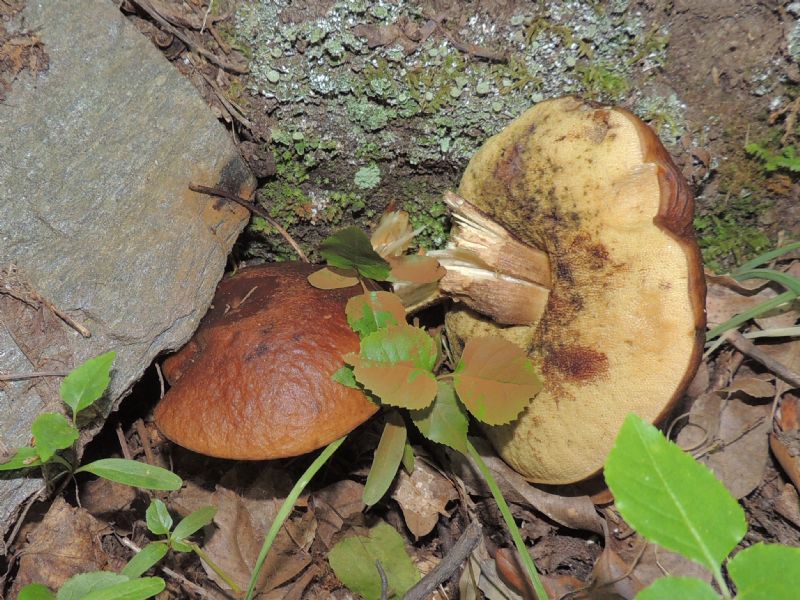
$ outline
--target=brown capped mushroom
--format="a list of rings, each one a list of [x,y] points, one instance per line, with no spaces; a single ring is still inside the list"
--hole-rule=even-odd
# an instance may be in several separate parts
[[[165,361],[164,372],[172,386],[155,410],[155,422],[167,438],[180,445],[200,453],[221,458],[258,460],[295,456],[320,448],[354,429],[379,409],[363,393],[335,382],[330,378],[343,364],[342,355],[359,349],[359,339],[346,322],[345,307],[348,298],[361,292],[359,287],[336,290],[322,290],[312,287],[305,278],[320,267],[299,263],[280,263],[247,268],[220,283],[211,308],[191,341],[179,352]]]
[[[501,457],[530,481],[555,484],[576,482],[599,472],[626,414],[632,412],[652,422],[663,418],[688,385],[699,363],[703,344],[705,287],[700,256],[692,228],[693,199],[680,173],[654,133],[631,112],[562,98],[537,104],[484,144],[468,165],[458,190],[461,198],[449,197],[454,213],[453,245],[459,261],[440,259],[449,270],[441,287],[472,308],[459,308],[447,317],[447,327],[457,345],[468,337],[498,333],[525,347],[543,376],[544,388],[516,423],[486,429]]]

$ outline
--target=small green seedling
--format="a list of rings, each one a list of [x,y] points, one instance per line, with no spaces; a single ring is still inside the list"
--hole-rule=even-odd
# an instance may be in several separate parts
[[[541,383],[525,353],[511,343],[499,338],[473,339],[466,345],[454,372],[437,376],[436,372],[443,361],[440,340],[434,340],[424,329],[407,324],[404,305],[396,295],[382,291],[368,291],[363,279],[433,283],[443,276],[444,270],[430,257],[397,257],[386,260],[373,250],[369,238],[356,228],[347,228],[322,242],[320,253],[329,265],[308,278],[311,284],[326,289],[350,286],[361,282],[365,294],[351,298],[346,307],[347,321],[360,338],[360,350],[344,356],[345,364],[332,378],[341,384],[362,389],[382,404],[408,410],[410,419],[425,437],[470,456],[485,479],[507,525],[537,594],[544,600],[547,596],[521,534],[493,476],[477,451],[467,439],[468,412],[484,423],[499,424],[513,421],[541,389]],[[399,411],[388,411],[385,429],[378,446],[364,491],[364,502],[372,506],[383,497],[394,479],[400,464],[413,465],[413,454],[408,444],[405,422]],[[254,597],[256,583],[271,545],[303,489],[346,438],[341,438],[326,447],[301,477],[282,505],[266,537],[250,579],[246,600]],[[345,558],[351,553],[341,553],[336,572],[359,571],[363,566]],[[374,592],[375,577],[380,575],[376,565],[369,564],[367,579]],[[402,585],[392,591],[402,594]]]
[[[514,344],[499,337],[472,338],[466,343],[459,361],[452,373],[436,374],[442,362],[441,340],[434,340],[424,329],[407,324],[405,310],[399,297],[384,291],[367,291],[349,300],[346,309],[347,321],[360,338],[360,350],[344,356],[345,366],[334,375],[335,381],[364,390],[385,405],[408,410],[409,419],[425,437],[471,457],[486,480],[506,522],[539,597],[547,597],[521,535],[506,503],[488,468],[467,438],[468,413],[481,422],[492,425],[504,424],[515,420],[543,386],[525,352]],[[376,504],[388,491],[404,458],[409,462],[406,425],[399,411],[390,411],[364,488],[364,502],[369,506]],[[344,267],[346,255],[351,261],[347,266],[363,276],[365,271],[354,258],[356,251],[341,242],[335,247],[326,239],[324,255],[330,267]],[[400,279],[392,264],[386,263],[391,269],[388,275],[381,271],[381,279],[393,281]],[[426,266],[425,271],[441,276],[439,271]],[[366,236],[361,233],[359,248],[363,247]],[[369,265],[373,264],[375,258],[370,254]],[[341,234],[333,237],[343,243]]]
[[[64,475],[88,472],[115,482],[142,488],[158,490],[178,490],[182,484],[181,478],[168,470],[136,461],[123,459],[100,459],[79,468],[61,453],[73,447],[79,436],[76,424],[78,414],[92,405],[103,395],[110,381],[110,372],[116,353],[111,351],[86,361],[66,376],[60,388],[61,399],[71,410],[72,416],[71,420],[59,413],[43,413],[37,416],[30,429],[34,442],[33,446],[19,448],[9,460],[0,464],[0,471],[6,471],[55,465],[62,468],[49,483]]]
[[[241,591],[235,582],[211,560],[209,556],[195,543],[188,540],[191,535],[212,522],[217,509],[212,506],[203,507],[191,513],[185,517],[173,528],[173,520],[164,502],[158,499],[153,499],[146,511],[146,520],[147,526],[151,533],[164,537],[159,541],[150,543],[134,556],[122,572],[125,576],[136,577],[140,576],[162,559],[169,550],[182,553],[189,552],[194,552],[237,593]]]
[[[720,592],[715,591],[707,582],[698,579],[670,576],[659,579],[636,596],[636,600],[719,600],[720,596],[727,600],[733,597],[721,570],[724,563],[729,577],[737,589],[736,600],[791,600],[797,597],[797,583],[800,579],[800,549],[779,545],[756,544],[740,551],[730,558],[730,554],[745,536],[747,525],[743,509],[711,471],[664,437],[656,428],[631,413],[627,418],[606,461],[605,474],[606,481],[613,494],[620,514],[634,529],[648,540],[698,563],[711,572]]]

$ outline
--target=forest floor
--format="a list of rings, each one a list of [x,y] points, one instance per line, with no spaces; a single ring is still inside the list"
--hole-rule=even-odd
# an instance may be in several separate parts
[[[449,223],[441,194],[455,188],[470,156],[483,142],[537,100],[571,94],[632,109],[657,131],[696,194],[696,232],[708,269],[720,273],[800,235],[800,160],[792,162],[800,100],[800,4],[777,1],[678,0],[527,2],[512,0],[367,2],[359,0],[214,2],[210,12],[204,0],[121,0],[121,10],[196,87],[226,125],[260,182],[256,200],[315,258],[317,243],[338,228],[354,224],[370,229],[390,202],[410,213],[413,226],[426,226],[417,243],[428,250],[445,245]],[[483,537],[469,561],[436,591],[436,598],[514,598],[514,568],[494,563],[500,548],[513,548],[494,500],[464,462],[418,438],[411,439],[417,458],[415,471],[401,474],[389,496],[365,512],[361,494],[382,427],[375,418],[354,432],[301,498],[268,558],[261,598],[348,598],[325,558],[340,539],[386,521],[402,534],[413,561],[424,575],[442,561],[472,519],[483,523]],[[745,507],[749,525],[745,547],[762,540],[800,546],[800,498],[791,480],[769,449],[770,432],[796,430],[799,394],[746,344],[724,344],[705,358],[676,415],[673,438],[708,463]],[[86,460],[122,454],[171,468],[188,483],[179,492],[161,496],[177,516],[209,504],[217,507],[216,527],[203,542],[204,551],[237,582],[246,584],[265,531],[293,483],[312,459],[307,457],[254,464],[210,459],[168,444],[151,423],[152,409],[163,392],[153,367],[86,451]],[[697,565],[644,543],[621,519],[600,483],[562,488],[528,486],[497,459],[490,461],[538,567],[559,594],[590,585],[585,597],[630,598],[664,571],[709,578]],[[50,503],[36,503],[17,533],[5,585],[8,593],[53,571],[57,562],[45,558],[69,542],[70,553],[115,571],[131,557],[122,537],[143,548],[151,537],[143,523],[148,498],[128,487],[97,480],[81,480]],[[223,581],[192,554],[173,554],[166,563],[178,576],[168,577],[168,597],[230,598]],[[760,280],[748,288],[709,278],[708,323],[716,324],[777,295],[780,289]],[[292,250],[265,220],[255,217],[231,256],[231,266],[292,258]],[[800,371],[800,340],[778,337],[757,347],[793,373]],[[796,304],[747,326],[755,330],[794,326],[797,321]],[[800,258],[794,252],[774,267],[800,276]],[[698,437],[694,428],[717,433]],[[69,566],[79,573],[80,559]]]

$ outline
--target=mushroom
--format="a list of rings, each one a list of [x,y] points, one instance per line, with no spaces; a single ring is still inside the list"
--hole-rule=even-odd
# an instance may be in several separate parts
[[[701,260],[692,227],[693,199],[681,174],[652,130],[627,110],[590,104],[569,97],[537,104],[484,144],[468,164],[457,195],[447,198],[455,215],[449,258],[439,258],[449,271],[441,283],[444,291],[464,302],[447,316],[447,328],[456,351],[468,337],[497,333],[524,347],[543,376],[544,388],[515,423],[487,428],[487,434],[504,460],[530,481],[565,485],[597,474],[627,413],[633,412],[653,423],[663,419],[693,377],[700,360],[703,343],[705,288]],[[528,307],[519,305],[521,296],[527,297]]]
[[[164,373],[172,385],[155,410],[155,422],[164,435],[177,444],[203,454],[221,458],[255,460],[297,456],[323,446],[356,428],[379,409],[361,391],[336,383],[330,378],[343,364],[342,355],[359,349],[359,339],[346,322],[345,307],[348,298],[361,292],[360,287],[326,291],[312,287],[305,278],[320,267],[299,263],[277,263],[243,269],[220,283],[211,307],[191,341],[182,350],[164,362]]]

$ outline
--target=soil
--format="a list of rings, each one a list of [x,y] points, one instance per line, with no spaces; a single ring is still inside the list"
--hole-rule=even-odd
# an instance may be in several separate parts
[[[659,59],[632,61],[623,90],[555,74],[552,83],[536,83],[547,96],[577,93],[599,101],[612,101],[634,109],[657,105],[648,114],[696,195],[698,236],[708,264],[721,271],[800,233],[800,184],[790,171],[769,172],[743,148],[751,141],[776,152],[795,142],[799,70],[792,34],[800,27],[800,7],[785,1],[675,0],[606,1],[577,3],[617,19],[636,16],[638,32],[659,32],[666,40],[651,53]],[[338,119],[343,111],[337,90],[283,102],[277,93],[262,93],[261,69],[245,74],[219,67],[161,28],[136,0],[122,0],[121,9],[195,85],[229,129],[261,183],[258,200],[313,257],[316,244],[337,227],[374,224],[390,200],[420,214],[411,216],[430,227],[422,247],[440,246],[446,239],[447,216],[436,198],[456,184],[471,152],[515,115],[506,103],[492,124],[475,123],[461,132],[436,133],[435,115],[423,112],[407,119],[393,116],[375,130]],[[484,525],[484,539],[473,559],[488,570],[499,548],[512,547],[494,502],[472,483],[440,475],[450,460],[415,437],[410,440],[442,490],[443,503],[431,529],[417,537],[404,510],[388,497],[366,513],[340,484],[363,485],[382,428],[375,419],[358,429],[303,497],[277,552],[286,562],[269,566],[275,588],[265,598],[345,598],[346,592],[325,559],[337,539],[385,520],[402,532],[417,564],[425,571],[444,557],[475,514]],[[239,524],[262,533],[264,517],[311,460],[307,457],[270,463],[268,470],[274,477],[265,493],[260,467],[204,458],[168,444],[148,420],[159,394],[155,367],[87,450],[87,457],[118,454],[121,440],[131,455],[171,466],[190,484],[169,500],[172,511],[182,515],[205,503],[217,504],[229,525]],[[362,10],[370,49],[399,46],[409,61],[426,41],[420,29],[436,18],[440,28],[428,35],[460,45],[460,61],[493,69],[507,58],[497,40],[520,26],[518,16],[531,14],[531,3],[514,0],[480,0],[469,3],[421,0],[409,3],[416,18],[376,26],[372,13]],[[613,586],[614,569],[596,567],[603,548],[612,549],[623,564],[633,565],[640,548],[601,493],[590,512],[613,526],[606,538],[597,530],[573,528],[518,496],[512,505],[540,567],[559,591],[587,581]],[[126,536],[141,547],[149,540],[142,523],[147,498],[118,489],[95,489],[98,484],[79,479],[79,489],[94,538],[75,542],[77,550],[93,547],[103,568],[117,569],[131,554],[118,540]],[[797,492],[780,466],[766,451],[765,433],[760,482],[742,498],[750,527],[745,544],[761,541],[800,545]],[[241,4],[224,1],[202,33],[187,24],[186,14],[202,19],[206,4],[200,0],[149,0],[167,21],[229,63],[245,66],[256,53],[242,32]],[[683,407],[688,411],[702,392],[718,390],[749,377],[770,375],[767,368],[727,348],[707,359]],[[37,525],[48,518],[46,504],[31,510],[12,547],[3,590],[10,593],[44,567],[22,561],[33,540],[46,544]],[[205,597],[226,598],[217,578],[190,555],[180,555],[167,564],[184,578],[169,579],[168,597],[201,597],[195,586],[210,590]],[[292,252],[270,226],[256,219],[230,260],[234,267],[251,260],[287,258]],[[324,19],[339,3],[296,1],[281,11],[276,28]],[[31,53],[13,55],[0,20],[0,97],[20,68],[37,68]],[[774,349],[778,357],[797,369],[797,348],[789,342]],[[441,598],[459,598],[459,572],[445,583]],[[493,98],[467,92],[458,100],[467,112],[477,100],[490,104]],[[424,130],[437,139],[429,154],[415,153]],[[636,572],[642,582],[659,558],[642,558]],[[493,23],[492,34],[468,36],[474,23]],[[770,399],[746,397],[747,404],[760,404],[768,421]],[[563,498],[586,497],[584,490],[550,490]],[[77,511],[77,496],[70,485],[60,494]],[[235,540],[225,539],[216,549],[219,557],[231,552]],[[508,573],[485,576],[499,586],[512,582]],[[363,168],[378,165],[379,181],[373,185]],[[389,138],[395,150],[388,154],[375,141]],[[316,530],[304,538],[303,527],[314,516]],[[797,399],[784,389],[776,396],[796,405]],[[308,124],[303,139],[289,123]],[[675,572],[690,573],[691,566],[675,561]],[[276,193],[293,198],[284,205],[275,205]],[[423,321],[442,322],[440,313],[431,313]],[[335,151],[324,144],[333,137],[339,145]],[[402,111],[388,99],[382,108]],[[364,148],[375,142],[374,155]],[[373,94],[367,102],[382,104]],[[348,127],[364,134],[355,138]]]

